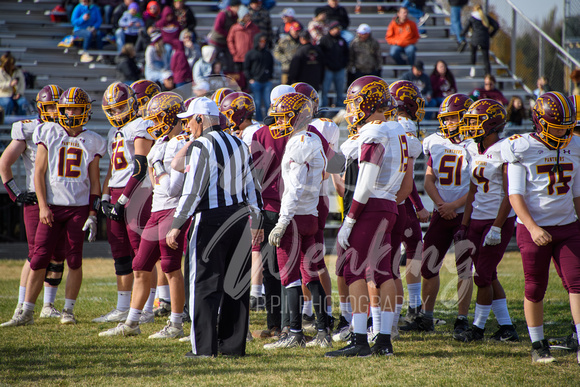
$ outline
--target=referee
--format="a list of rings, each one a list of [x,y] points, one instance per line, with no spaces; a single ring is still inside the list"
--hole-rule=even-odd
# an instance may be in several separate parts
[[[250,233],[249,214],[259,214],[261,206],[260,187],[256,186],[252,174],[252,160],[247,146],[239,139],[224,132],[219,125],[219,113],[217,105],[208,98],[203,97],[193,100],[186,113],[178,114],[179,118],[188,119],[188,127],[194,140],[186,150],[185,181],[172,226],[166,238],[168,246],[177,248],[176,237],[185,230],[181,229],[189,217],[193,216],[190,229],[188,252],[190,271],[190,311],[192,322],[191,335],[192,351],[186,354],[187,358],[214,357],[219,354],[236,356],[245,356],[245,351],[249,314],[250,250],[253,235],[257,244],[264,234],[254,230]],[[254,225],[259,224],[256,217]]]

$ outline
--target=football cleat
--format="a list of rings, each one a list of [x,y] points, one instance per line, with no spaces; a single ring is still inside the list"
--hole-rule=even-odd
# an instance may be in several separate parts
[[[316,324],[316,319],[314,313],[310,316],[303,314],[302,317],[302,326],[303,330],[310,332],[315,332],[317,331]]]
[[[335,351],[325,353],[325,357],[366,357],[371,356],[371,349],[367,341],[367,334],[353,334],[351,342],[347,346]]]
[[[250,296],[250,310],[256,312],[265,310],[265,297],[262,296],[258,297]]]
[[[566,350],[576,352],[579,348],[577,335],[575,332],[565,337],[559,338],[553,338],[549,339],[550,348],[555,349]]]
[[[480,341],[484,339],[484,335],[485,329],[482,329],[474,325],[472,327],[456,335],[455,332],[453,335],[454,339],[465,343],[475,341]]]
[[[501,325],[497,331],[490,337],[491,340],[505,342],[519,342],[519,337],[517,333],[516,329],[514,325]]]
[[[404,319],[404,322],[411,323],[412,323],[420,312],[421,310],[421,305],[418,306],[414,308],[410,307],[408,307],[407,313]]]
[[[288,348],[305,347],[306,343],[305,342],[305,338],[303,332],[289,332],[285,335],[281,335],[280,339],[273,343],[264,345],[264,349],[271,349]]]
[[[552,356],[550,352],[550,348],[547,340],[543,339],[544,340],[533,342],[532,345],[532,349],[531,353],[532,357],[532,361],[535,363],[551,363],[557,360]]]
[[[369,344],[370,345],[374,345],[379,334],[378,332],[376,333],[373,332],[372,328],[369,328],[367,331],[367,340]]]
[[[154,317],[155,317],[153,312],[150,312],[143,310],[141,315],[139,321],[140,324],[153,323],[154,321]]]
[[[157,317],[166,317],[170,315],[171,313],[171,304],[165,301],[161,300],[160,299],[159,306],[155,308],[153,312],[156,318]]]
[[[133,327],[124,323],[120,323],[115,327],[99,333],[99,337],[120,336],[133,336],[141,334],[139,325],[133,326]]]
[[[398,340],[400,337],[398,326],[399,325],[393,325],[391,331],[391,340]]]
[[[318,331],[318,332],[314,339],[306,344],[307,347],[313,347],[318,346],[322,348],[332,348],[332,339],[330,335],[327,331]]]
[[[170,321],[168,321],[167,325],[160,331],[156,333],[149,336],[149,339],[161,339],[180,338],[184,336],[183,326],[179,327],[175,324]]]
[[[110,312],[106,314],[96,318],[91,321],[95,323],[114,322],[125,322],[128,316],[129,310],[128,308],[126,311],[121,311],[115,308]]]
[[[61,314],[60,323],[64,325],[73,325],[77,323],[76,319],[72,310],[64,309],[63,310]]]
[[[469,324],[467,319],[458,317],[455,322],[454,324],[453,337],[454,339],[462,341],[458,337],[464,332],[469,329]]]
[[[61,316],[61,312],[56,309],[52,303],[46,303],[48,304],[44,304],[39,317],[42,318],[60,318]]]
[[[382,334],[378,333],[375,344],[371,349],[371,354],[379,356],[391,356],[394,354],[391,342],[391,336],[387,334]]]
[[[345,316],[340,316],[339,321],[337,328],[333,331],[332,335],[333,341],[345,341],[346,337],[350,334],[350,325],[344,317]]]
[[[416,317],[414,321],[410,323],[406,323],[406,325],[399,327],[399,331],[408,332],[413,331],[426,332],[430,332],[434,331],[434,323],[432,318],[426,317],[423,313],[419,313]]]
[[[16,316],[15,316],[10,320],[0,325],[2,327],[22,326],[29,325],[34,325],[33,314],[32,312],[26,312],[22,309],[21,308]]]

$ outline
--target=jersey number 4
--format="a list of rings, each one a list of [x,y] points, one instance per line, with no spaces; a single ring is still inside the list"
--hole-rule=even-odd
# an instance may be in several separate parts
[[[571,176],[564,175],[564,172],[569,171],[573,171],[573,163],[564,163],[560,164],[561,171],[556,174],[553,170],[554,165],[537,165],[536,168],[538,174],[548,174],[549,178],[549,183],[547,187],[548,193],[549,195],[553,195],[555,193],[558,195],[563,195],[567,193],[570,189],[568,184],[571,180]]]
[[[450,185],[461,186],[461,176],[463,160],[464,156],[459,156],[451,154],[445,154],[441,159],[439,168],[439,172],[440,176],[439,181],[441,185]],[[445,174],[447,176],[442,176]]]
[[[483,192],[486,193],[489,191],[489,179],[485,178],[484,176],[484,172],[485,166],[481,166],[476,168],[473,171],[473,176],[476,180],[478,184],[482,184],[483,186]]]
[[[82,162],[82,156],[83,150],[79,148],[70,147],[70,148],[65,147],[61,147],[59,151],[58,176],[62,177],[77,178],[81,175],[80,167]]]

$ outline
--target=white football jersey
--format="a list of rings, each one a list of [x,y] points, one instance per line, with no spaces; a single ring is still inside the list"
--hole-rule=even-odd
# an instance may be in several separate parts
[[[417,137],[417,126],[416,122],[404,117],[399,117],[398,121],[406,132],[408,143],[412,142],[415,143],[409,146],[409,157],[416,159],[421,155],[422,151],[422,146],[420,141]]]
[[[70,136],[64,128],[54,123],[42,123],[34,133],[34,140],[36,144],[45,146],[48,151],[48,168],[46,174],[46,185],[47,201],[49,205],[70,206],[83,206],[89,204],[90,186],[88,167],[95,157],[102,157],[106,152],[106,142],[101,136],[94,132],[85,129],[76,136]]]
[[[481,220],[496,219],[502,201],[505,196],[505,192],[503,188],[503,169],[504,161],[501,155],[501,143],[505,140],[500,140],[491,146],[482,154],[479,153],[477,144],[473,142],[467,147],[470,157],[471,182],[477,186],[477,191],[472,204],[473,210],[471,218]],[[508,216],[514,216],[513,208]]]
[[[473,141],[465,141],[459,144],[455,144],[440,135],[436,133],[425,138],[423,142],[423,151],[429,158],[428,164],[432,169],[436,179],[435,185],[441,198],[447,203],[453,202],[466,194],[469,190],[470,178],[469,159],[469,155],[466,148]],[[454,210],[458,213],[464,212],[464,205]]]
[[[358,159],[358,150],[359,146],[358,142],[359,136],[357,133],[356,135],[349,137],[340,147],[341,152],[342,152],[346,159],[348,164],[348,160]]]
[[[396,201],[396,195],[400,188],[407,169],[409,154],[417,152],[417,150],[409,148],[416,146],[407,142],[407,137],[405,131],[401,125],[393,121],[386,122],[380,121],[374,121],[364,125],[359,131],[358,146],[358,157],[360,165],[362,151],[366,144],[379,144],[383,146],[385,151],[383,155],[379,174],[370,195],[371,198],[378,198],[392,201]]]
[[[158,148],[164,148],[163,165],[167,174],[160,179],[154,172],[155,185],[153,191],[152,207],[151,212],[154,212],[169,209],[176,208],[179,202],[182,190],[185,174],[177,171],[171,168],[171,163],[178,151],[182,149],[185,145],[189,138],[187,134],[180,134],[167,141],[157,141],[149,153],[156,152]]]
[[[331,149],[336,150],[337,148],[340,134],[340,130],[338,126],[333,120],[326,118],[319,118],[312,121],[310,125],[314,126],[323,136],[327,141]],[[320,196],[328,196],[330,191],[329,186],[330,178],[323,180],[321,189]]]
[[[558,152],[550,148],[531,134],[515,135],[502,142],[501,153],[504,161],[508,163],[508,177],[510,167],[522,166],[525,171],[525,180],[515,181],[510,176],[508,186],[510,195],[519,192],[526,192],[523,196],[530,213],[535,222],[540,226],[554,226],[570,224],[576,220],[573,198],[580,196],[580,177],[578,173],[580,166],[580,138],[573,136],[572,140],[568,146],[559,152],[560,158],[559,162],[562,172],[554,172],[553,167],[556,163]]]
[[[135,150],[134,142],[136,138],[143,138],[149,140],[154,140],[146,130],[154,123],[150,120],[144,120],[140,117],[138,117],[120,128],[112,127],[108,134],[108,141],[110,160],[112,171],[108,186],[114,188],[122,188],[126,186],[133,173]],[[150,183],[147,178],[143,183],[143,187],[150,187]]]
[[[258,130],[263,126],[259,122],[253,121],[252,125],[246,127],[242,132],[241,140],[249,147],[251,146],[252,140],[254,133]]]
[[[42,123],[42,121],[38,119],[32,120],[24,120],[15,122],[12,126],[11,136],[12,140],[17,140],[24,141],[26,145],[26,148],[22,154],[23,161],[26,172],[26,191],[33,192],[35,191],[34,184],[35,157],[36,157],[37,146],[33,140],[33,134],[36,127]]]
[[[279,221],[283,224],[289,224],[294,215],[311,215],[318,216],[317,206],[324,172],[326,169],[327,161],[321,141],[318,135],[306,131],[302,131],[293,135],[287,143],[281,165],[281,175],[284,182],[284,191],[282,197]]]

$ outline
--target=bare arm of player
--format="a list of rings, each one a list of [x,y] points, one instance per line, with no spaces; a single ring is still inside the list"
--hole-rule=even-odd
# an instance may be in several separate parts
[[[103,196],[104,195],[110,195],[109,182],[110,179],[112,174],[112,165],[109,161],[109,167],[106,175],[104,179],[102,191]]]
[[[532,239],[536,245],[541,246],[546,245],[552,241],[552,237],[549,233],[539,226],[536,223],[532,217],[522,195],[518,194],[509,195],[509,200],[520,221],[522,222],[530,233]]]
[[[503,180],[503,188],[506,193],[500,205],[496,219],[492,225],[496,227],[502,228],[512,208],[507,192],[508,192],[507,186],[508,184],[507,170],[507,166],[505,163],[503,166],[503,174],[502,172]]]
[[[88,168],[90,184],[90,195],[96,195],[97,197],[101,197],[100,175],[99,162],[101,157],[97,156],[90,163]],[[88,215],[97,215],[97,210],[91,207]]]
[[[424,187],[425,191],[434,203],[437,210],[443,218],[449,220],[454,219],[457,215],[454,210],[454,208],[450,208],[451,206],[442,199],[436,187],[435,183],[437,179],[431,167],[427,165],[424,182]]]
[[[3,182],[6,183],[13,178],[11,167],[18,159],[22,153],[26,150],[26,142],[21,140],[12,140],[3,152],[0,158],[0,176]]]
[[[178,248],[178,244],[176,240],[179,235],[181,231],[180,229],[174,228],[169,231],[166,236],[166,244],[171,248],[175,250]]]
[[[171,163],[171,168],[181,173],[184,173],[186,164],[186,156],[187,150],[191,145],[194,141],[188,141],[183,148],[178,151],[175,156]]]
[[[462,220],[461,225],[468,227],[469,226],[473,209],[472,203],[473,203],[475,195],[477,191],[477,185],[472,182],[470,182],[470,188],[468,192],[465,205],[465,209]]]
[[[154,172],[153,174],[153,169],[152,167],[148,167],[148,172],[149,178],[151,182],[153,187],[155,187],[156,182],[155,181]]]
[[[54,220],[53,215],[47,203],[46,184],[45,176],[48,168],[48,151],[43,144],[39,144],[37,151],[35,162],[35,171],[34,180],[37,197],[39,208],[39,219],[42,223],[51,227]]]
[[[413,189],[413,181],[414,159],[409,157],[406,171],[400,188],[396,195],[396,201],[398,205],[405,201],[411,193]]]
[[[332,174],[332,180],[337,193],[340,197],[344,197],[345,188],[344,183],[344,175],[334,174]]]

